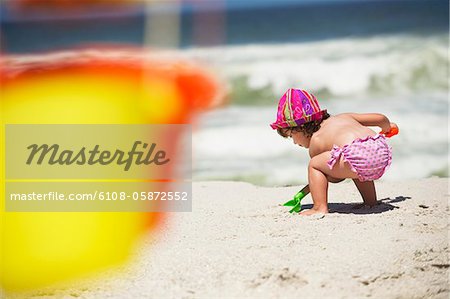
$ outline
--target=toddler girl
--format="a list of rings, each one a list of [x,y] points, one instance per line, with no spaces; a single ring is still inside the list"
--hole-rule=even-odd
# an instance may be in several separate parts
[[[289,89],[280,100],[278,106],[277,120],[270,126],[285,138],[292,138],[295,144],[309,149],[309,155],[311,159],[308,166],[308,174],[309,188],[314,204],[312,209],[302,211],[301,215],[311,215],[317,213],[328,213],[327,198],[328,182],[337,183],[349,177],[353,180],[361,195],[365,205],[372,206],[376,205],[377,201],[374,181],[382,176],[391,163],[392,157],[392,152],[386,141],[385,135],[392,131],[398,129],[396,123],[391,123],[385,115],[374,113],[363,114],[351,113],[345,113],[334,116],[330,116],[327,111],[321,109],[315,96],[303,90],[295,89]],[[378,126],[382,130],[378,134],[366,126]]]

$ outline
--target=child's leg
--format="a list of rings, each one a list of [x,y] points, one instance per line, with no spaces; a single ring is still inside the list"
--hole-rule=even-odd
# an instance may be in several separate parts
[[[364,205],[371,206],[371,207],[376,205],[377,203],[377,199],[374,181],[368,181],[362,182],[357,179],[353,179],[354,182],[363,199],[364,203]]]
[[[311,196],[312,196],[314,205],[312,209],[301,212],[302,215],[309,215],[317,213],[328,213],[327,199],[328,183],[328,178],[331,177],[337,180],[348,178],[357,178],[357,174],[352,171],[347,163],[341,160],[334,165],[332,169],[329,169],[327,162],[331,155],[330,150],[312,158],[308,167],[308,177]]]

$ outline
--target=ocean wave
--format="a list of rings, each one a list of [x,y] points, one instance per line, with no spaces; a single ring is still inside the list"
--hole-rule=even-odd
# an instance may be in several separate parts
[[[322,100],[329,98],[389,96],[396,95],[410,95],[419,93],[446,93],[448,88],[448,34],[435,34],[430,36],[406,34],[397,34],[360,38],[345,38],[304,43],[243,45],[206,48],[196,48],[185,50],[183,54],[208,64],[228,82],[232,102],[236,104],[252,105],[273,103],[289,87],[303,88],[312,91]]]

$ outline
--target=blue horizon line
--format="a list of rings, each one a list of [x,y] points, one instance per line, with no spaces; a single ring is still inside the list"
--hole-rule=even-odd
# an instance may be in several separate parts
[[[342,5],[350,3],[370,4],[377,3],[448,3],[447,0],[247,0],[243,2],[240,0],[214,0],[197,3],[193,3],[181,1],[181,3],[160,2],[156,2],[150,13],[171,13],[178,12],[181,14],[196,12],[221,11],[230,11],[260,9],[266,9],[276,7],[311,6]],[[0,23],[17,22],[23,21],[26,22],[40,21],[67,20],[105,18],[136,17],[148,17],[149,13],[145,11],[146,6],[144,2],[129,3],[125,4],[123,11],[114,6],[101,3],[88,7],[95,9],[88,11],[84,11],[80,13],[64,12],[57,16],[54,15],[54,11],[46,12],[41,8],[36,10],[36,15],[28,15],[24,13],[15,16],[8,8],[8,2],[14,2],[11,0],[0,3]]]

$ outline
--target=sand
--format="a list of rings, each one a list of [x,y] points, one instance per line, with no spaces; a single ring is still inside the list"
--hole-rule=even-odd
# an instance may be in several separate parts
[[[30,293],[25,296],[39,298],[304,298],[449,298],[448,178],[431,178],[398,182],[377,182],[377,190],[380,203],[376,208],[352,209],[354,204],[360,202],[359,194],[351,181],[330,185],[329,198],[331,213],[322,217],[304,217],[288,214],[288,208],[279,205],[291,197],[302,186],[269,188],[238,182],[198,182],[193,184],[193,213],[171,213],[158,236],[148,236],[140,245],[130,265],[122,266],[120,274],[105,273],[102,278],[65,288]],[[303,200],[307,208],[312,203],[309,195]]]

